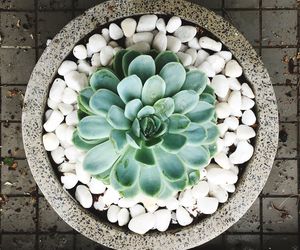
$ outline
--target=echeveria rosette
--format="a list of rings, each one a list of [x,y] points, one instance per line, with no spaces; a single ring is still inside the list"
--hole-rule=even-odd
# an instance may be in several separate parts
[[[216,143],[219,133],[216,124],[214,90],[207,85],[208,79],[204,73],[198,70],[186,70],[173,52],[168,51],[157,54],[153,51],[148,54],[142,54],[136,51],[128,50],[121,50],[115,56],[112,68],[103,68],[93,74],[89,81],[89,87],[81,91],[78,99],[79,109],[78,113],[80,121],[73,137],[73,142],[78,148],[88,151],[83,162],[84,169],[106,183],[111,185],[125,197],[133,197],[141,193],[162,199],[197,183],[200,177],[200,169],[207,166],[216,152]]]

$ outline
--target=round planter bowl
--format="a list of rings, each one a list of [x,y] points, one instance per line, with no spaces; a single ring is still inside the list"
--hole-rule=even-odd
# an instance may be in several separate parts
[[[72,227],[87,237],[105,246],[117,249],[185,249],[201,245],[224,232],[244,215],[258,196],[265,184],[272,167],[277,148],[278,138],[278,116],[276,100],[270,79],[267,72],[255,51],[242,35],[224,19],[203,7],[181,0],[150,1],[146,0],[127,0],[123,1],[111,0],[96,6],[90,9],[66,25],[46,49],[33,71],[27,88],[22,118],[22,127],[24,144],[28,162],[35,180],[48,201],[58,214]],[[128,229],[115,226],[108,222],[101,221],[96,216],[80,206],[78,202],[64,189],[53,169],[42,142],[43,126],[43,120],[49,88],[62,61],[69,55],[76,43],[98,27],[114,20],[130,16],[149,13],[175,15],[206,29],[217,37],[233,54],[243,68],[245,77],[249,80],[256,97],[256,113],[259,125],[257,132],[254,155],[247,165],[244,172],[238,182],[235,193],[231,195],[230,199],[213,214],[186,227],[182,227],[164,232],[152,231],[144,235],[139,235],[129,231]]]

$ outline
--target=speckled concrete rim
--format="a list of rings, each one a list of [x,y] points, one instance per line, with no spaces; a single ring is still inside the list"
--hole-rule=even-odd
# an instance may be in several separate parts
[[[59,215],[72,227],[87,237],[99,243],[112,248],[119,249],[186,249],[200,245],[214,238],[232,226],[249,208],[261,191],[271,170],[277,148],[278,138],[278,117],[276,99],[268,73],[252,47],[238,31],[222,18],[202,7],[182,0],[151,1],[147,0],[126,0],[120,1],[112,0],[96,6],[90,9],[64,27],[44,52],[33,71],[27,88],[22,118],[23,139],[28,162],[35,180],[48,201]],[[128,16],[145,13],[168,14],[176,15],[186,20],[202,26],[215,35],[228,47],[239,61],[243,68],[246,76],[251,83],[255,93],[259,124],[255,152],[238,184],[235,192],[226,204],[214,214],[192,225],[175,230],[171,230],[163,233],[151,232],[143,236],[135,234],[124,229],[100,221],[88,211],[82,208],[78,204],[63,188],[54,172],[42,143],[42,121],[49,87],[61,62],[70,52],[76,43],[99,26],[116,19]]]

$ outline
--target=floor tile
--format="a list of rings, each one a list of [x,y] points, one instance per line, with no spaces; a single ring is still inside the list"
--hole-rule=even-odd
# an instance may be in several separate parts
[[[299,249],[298,240],[298,236],[294,235],[275,235],[277,236],[271,235],[263,235],[263,250],[297,250]]]
[[[41,10],[46,10],[44,9],[51,10],[55,10],[60,9],[58,10],[65,9],[71,9],[72,7],[72,0],[63,0],[65,1],[57,0],[39,0],[38,3],[38,9]]]
[[[259,0],[249,0],[245,1],[237,0],[225,0],[225,7],[228,8],[258,8],[259,6]]]
[[[88,249],[93,250],[109,250],[110,248],[105,247],[91,240],[80,234],[76,234],[76,245],[75,249],[78,250],[84,250]]]
[[[297,6],[297,0],[263,0],[262,3],[262,7],[271,8],[296,8]]]
[[[16,250],[14,249],[21,250],[33,250],[35,247],[35,242],[36,242],[34,234],[17,234],[19,235],[13,234],[4,234],[6,235],[2,235],[2,250]]]
[[[43,250],[54,250],[52,249],[59,250],[73,250],[73,244],[74,238],[73,234],[47,234],[43,235],[40,235],[39,238],[39,248]]]
[[[200,5],[206,8],[213,9],[220,9],[222,5],[222,0],[208,0],[210,1],[206,0],[192,0],[189,2],[192,2]]]
[[[222,235],[221,235],[217,237],[208,242],[201,246],[195,248],[189,249],[192,250],[224,250],[223,240],[222,239]]]
[[[244,234],[242,235],[226,235],[225,240],[226,238],[226,249],[235,250],[256,250],[260,248],[260,236],[258,235],[250,235]]]
[[[105,2],[105,0],[92,0],[94,1],[88,0],[74,0],[75,6],[75,8],[82,9],[87,9],[92,7],[100,3]]]
[[[0,2],[0,8],[9,10],[13,9],[22,10],[30,10],[34,9],[34,0],[5,0]]]
[[[297,156],[297,124],[293,123],[280,123],[279,140],[277,153],[277,157],[280,158],[293,158]]]
[[[277,233],[282,232],[290,232],[295,233],[298,229],[298,207],[297,198],[291,197],[285,198],[263,198],[263,232],[275,232]]]

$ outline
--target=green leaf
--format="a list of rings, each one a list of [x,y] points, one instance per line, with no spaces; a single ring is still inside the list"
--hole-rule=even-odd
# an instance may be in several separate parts
[[[119,191],[120,195],[127,198],[132,198],[139,194],[141,192],[138,181],[136,184],[136,185],[133,186],[129,188],[127,188],[121,191]]]
[[[141,148],[141,139],[134,134],[133,133],[132,131],[127,131],[126,134],[126,139],[129,145],[134,148],[139,149]]]
[[[151,138],[151,139],[144,142],[145,146],[149,148],[153,148],[159,145],[163,142],[163,139],[158,137],[159,138]]]
[[[202,146],[198,146],[194,147],[195,146],[189,146],[187,145],[181,149],[178,154],[178,155],[189,167],[194,169],[198,169],[201,167],[206,166],[209,162],[209,153],[206,149],[206,148]]]
[[[206,147],[208,150],[210,154],[211,159],[213,156],[214,158],[214,156],[217,152],[217,144],[215,143],[211,144],[206,146]]]
[[[94,93],[94,91],[91,87],[87,87],[89,88],[86,88],[80,91],[79,94],[78,99],[78,103],[79,103],[85,108],[84,112],[87,111],[92,112],[92,111],[89,106],[89,103],[90,99]]]
[[[126,146],[128,145],[126,137],[126,133],[125,131],[117,130],[112,130],[110,135],[110,139],[116,151],[119,152],[123,151]]]
[[[124,114],[126,118],[132,121],[137,117],[138,112],[142,109],[143,105],[140,99],[135,99],[128,102],[125,107],[125,111]]]
[[[124,55],[129,51],[122,49],[124,50],[120,50],[117,52],[113,61],[113,68],[115,73],[116,71],[116,73],[119,78],[119,79],[123,79],[124,77],[123,66],[122,62]]]
[[[179,59],[175,53],[171,51],[162,51],[164,52],[160,52],[155,59],[156,69],[157,73],[159,73],[163,67],[167,64],[171,62],[179,62]]]
[[[130,101],[134,99],[140,99],[142,91],[143,86],[141,80],[136,75],[132,75],[125,78],[118,84],[117,89],[118,93],[120,97],[123,101],[124,103],[128,103]]]
[[[114,74],[114,73],[107,69],[104,68],[92,74],[91,78],[90,79],[90,85],[94,91],[96,91],[100,89],[107,89],[112,91],[116,93],[117,91],[117,86],[120,81]]]
[[[113,145],[111,141],[107,141],[103,143],[98,145],[93,148],[87,153],[83,162],[83,164],[84,170],[93,175],[96,175],[104,172],[110,168],[113,164],[119,157],[119,155],[115,150]]]
[[[153,165],[155,164],[155,160],[152,149],[144,147],[143,147],[140,149],[136,150],[135,159],[137,161],[147,165]]]
[[[126,76],[130,75],[128,73],[129,66],[132,61],[137,57],[141,55],[141,53],[137,51],[131,50],[130,50],[126,52],[123,57],[122,60],[123,74]]]
[[[193,110],[197,105],[199,100],[199,96],[195,91],[191,90],[183,90],[174,95],[173,97],[175,105],[175,112],[178,113],[185,114]]]
[[[215,107],[212,105],[208,103],[203,101],[199,101],[197,105],[192,111],[185,115],[191,120],[191,121],[197,123],[201,124],[206,122],[212,119],[215,111]]]
[[[161,136],[167,132],[168,126],[164,123],[162,123],[160,127],[154,136],[156,138]]]
[[[155,149],[155,158],[157,162],[157,164],[160,168],[162,173],[168,180],[173,181],[180,179],[185,173],[185,169],[184,165],[180,159],[175,155],[177,154],[172,154],[160,149]]]
[[[177,191],[177,190],[171,187],[170,186],[170,185],[164,182],[161,183],[163,184],[158,198],[161,200],[164,200],[170,198],[172,196],[174,196]]]
[[[155,109],[151,106],[146,106],[142,108],[137,114],[137,118],[139,118],[139,119],[144,117],[147,116],[155,114]]]
[[[116,129],[121,130],[127,130],[129,129],[131,125],[131,121],[126,118],[124,114],[124,110],[120,108],[117,106],[113,105],[109,110],[109,111],[106,118],[109,124]]]
[[[203,93],[206,93],[214,96],[215,94],[214,90],[211,86],[207,85],[204,90]]]
[[[84,118],[78,123],[77,128],[80,137],[87,140],[96,140],[106,138],[108,137],[112,129],[112,128],[105,118],[101,116],[89,116]]]
[[[133,123],[132,124],[131,130],[133,133],[134,134],[138,137],[140,137],[141,127],[140,129],[140,124],[138,119],[135,119]]]
[[[79,121],[83,119],[83,118],[92,115],[87,113],[86,113],[80,109],[78,109],[77,112],[77,114]]]
[[[184,132],[184,134],[187,138],[187,144],[190,145],[201,145],[205,141],[207,137],[207,133],[205,128],[200,125],[193,123],[192,123],[188,129]]]
[[[112,168],[112,166],[103,172],[99,174],[95,175],[92,176],[99,180],[101,180],[104,184],[109,185],[110,185],[110,176]]]
[[[145,167],[141,167],[139,183],[141,189],[146,195],[151,196],[153,197],[158,195],[161,190],[162,185],[161,180],[160,172],[156,166],[151,167],[149,166],[143,166]]]
[[[77,130],[75,130],[72,137],[72,141],[74,145],[78,148],[86,151],[94,147],[100,143],[104,141],[102,140],[94,140],[90,142],[92,143],[87,143],[86,140],[82,139],[79,135]]]
[[[157,50],[153,49],[149,51],[146,53],[146,54],[150,56],[155,60],[156,58],[159,54],[159,52]]]
[[[141,79],[143,83],[149,78],[155,75],[156,70],[155,63],[152,57],[148,55],[141,55],[137,57],[130,63],[128,70],[128,75],[136,75]]]
[[[207,134],[207,138],[206,139],[203,143],[204,144],[210,144],[216,142],[216,141],[219,136],[219,130],[217,126],[216,124],[215,126],[215,124],[211,122],[208,122],[203,125],[203,126],[206,130]]]
[[[186,77],[186,73],[184,68],[181,63],[175,62],[170,62],[163,67],[159,74],[165,82],[166,85],[165,96],[171,96],[178,92],[181,88],[185,81]]]
[[[199,182],[200,178],[200,172],[196,170],[197,171],[191,171],[188,175],[188,177],[189,185],[193,186],[197,184]]]
[[[173,114],[175,107],[174,101],[172,98],[168,97],[167,98],[163,98],[157,101],[153,106],[156,112],[155,113],[164,121]]]
[[[204,101],[212,105],[215,105],[216,101],[215,97],[212,95],[207,93],[203,93],[200,95],[200,99],[198,100],[203,101]]]
[[[91,97],[89,105],[93,112],[100,115],[106,115],[112,105],[115,105],[119,107],[124,108],[124,104],[118,95],[109,90],[104,89],[100,89]]]
[[[188,178],[186,174],[179,180],[175,181],[168,181],[168,185],[172,188],[178,191],[183,191],[186,187],[188,184]]]
[[[196,92],[196,93],[200,95],[204,90],[209,80],[205,73],[204,73],[199,70],[190,70],[186,75],[186,79],[182,87],[182,90],[192,90]]]
[[[166,84],[165,82],[160,76],[156,75],[151,77],[145,82],[145,83],[143,87],[142,94],[142,100],[143,104],[149,105],[153,105],[156,101],[160,99],[164,96],[166,88]]]
[[[172,114],[169,118],[168,131],[171,133],[180,133],[185,131],[188,126],[189,126],[191,122],[190,121],[185,115],[181,114]]]
[[[163,140],[163,144],[162,142],[161,148],[162,148],[167,152],[173,153],[177,153],[185,144],[187,139],[185,136],[177,134],[173,134],[167,133],[169,134],[164,135]]]

